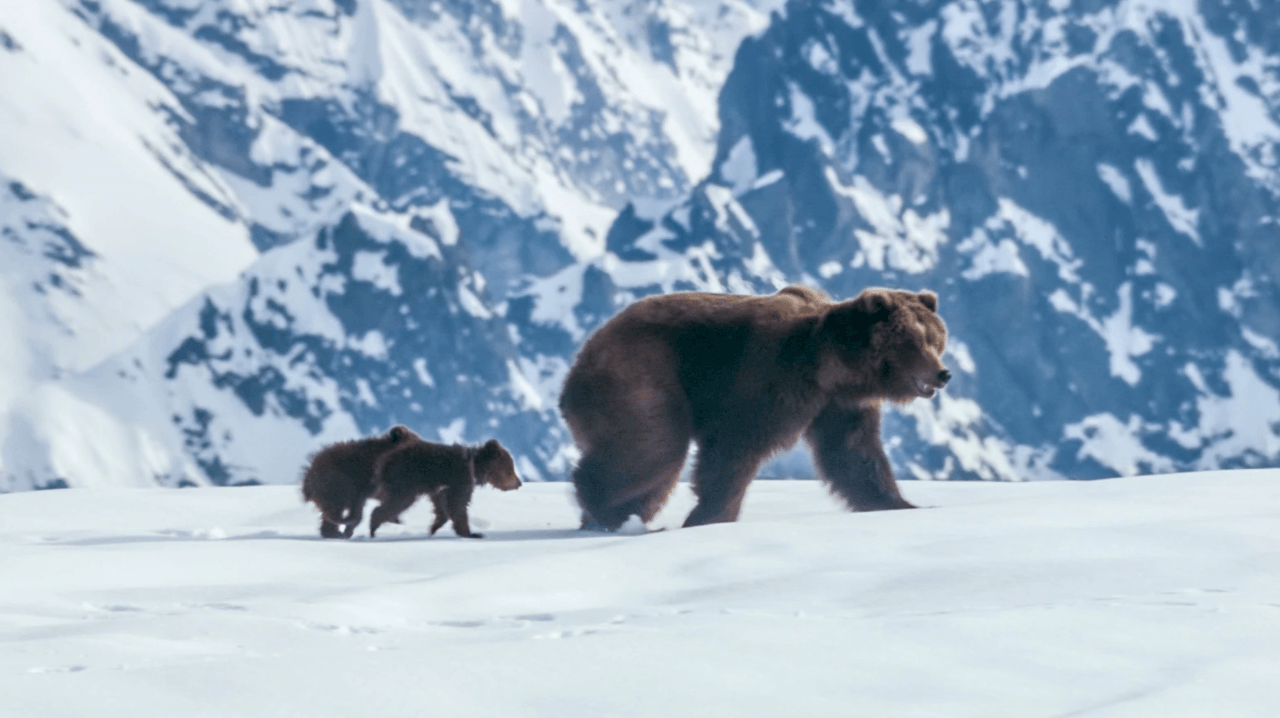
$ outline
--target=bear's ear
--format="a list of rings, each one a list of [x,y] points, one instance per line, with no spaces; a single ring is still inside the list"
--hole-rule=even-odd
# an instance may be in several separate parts
[[[822,319],[818,327],[818,331],[842,345],[853,346],[865,344],[869,339],[872,325],[884,320],[890,315],[890,308],[887,300],[883,295],[873,292],[865,292],[857,298],[832,306]]]
[[[936,294],[927,290],[921,292],[917,295],[920,301],[926,308],[935,313],[937,312],[938,303]]]
[[[477,451],[477,457],[483,460],[489,460],[501,454],[502,447],[497,439],[490,439],[483,444]]]
[[[396,425],[389,430],[387,436],[394,443],[399,443],[409,438],[412,433],[408,428],[402,425]]]
[[[889,299],[879,292],[865,291],[851,303],[854,309],[872,321],[880,321],[890,313]]]

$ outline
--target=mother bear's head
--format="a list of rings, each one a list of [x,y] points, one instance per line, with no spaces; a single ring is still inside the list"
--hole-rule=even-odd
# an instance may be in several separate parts
[[[906,291],[872,288],[864,291],[856,298],[829,306],[818,322],[816,333],[822,358],[819,381],[825,388],[835,391],[851,391],[866,399],[905,402],[918,397],[931,398],[952,376],[941,360],[946,344],[946,327],[937,313],[937,296],[931,292],[914,293]]]

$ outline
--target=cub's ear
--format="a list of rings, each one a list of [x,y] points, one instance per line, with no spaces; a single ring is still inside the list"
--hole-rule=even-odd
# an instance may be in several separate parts
[[[499,455],[503,452],[503,448],[497,439],[489,439],[478,449],[477,456],[487,457],[486,461]]]
[[[936,294],[927,290],[921,292],[917,295],[920,301],[926,308],[935,313],[937,312],[938,303]]]
[[[394,443],[399,443],[405,441],[413,435],[411,431],[406,427],[402,425],[396,425],[389,430],[387,436]]]

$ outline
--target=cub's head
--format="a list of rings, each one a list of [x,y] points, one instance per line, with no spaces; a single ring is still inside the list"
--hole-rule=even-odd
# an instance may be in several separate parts
[[[474,460],[475,474],[477,483],[491,485],[503,491],[518,489],[522,484],[515,471],[513,458],[505,448],[495,439],[491,439],[478,450]]]
[[[940,360],[946,345],[946,327],[937,313],[937,297],[931,292],[916,293],[878,288],[865,290],[855,299],[833,305],[823,318],[818,330],[820,338],[829,350],[831,359],[824,368],[825,384],[858,387],[869,392],[876,398],[902,402],[918,397],[930,398],[950,380],[951,374]]]

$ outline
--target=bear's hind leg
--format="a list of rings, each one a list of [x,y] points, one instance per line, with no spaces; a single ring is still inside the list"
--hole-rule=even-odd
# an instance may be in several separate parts
[[[610,479],[609,472],[613,462],[601,459],[601,452],[597,451],[582,457],[573,473],[573,480],[577,500],[582,511],[581,530],[614,531],[628,518],[630,509],[613,503],[613,483]]]
[[[343,538],[351,538],[355,530],[361,522],[363,518],[363,513],[365,504],[368,498],[368,494],[362,493],[354,499],[348,507],[344,523]]]
[[[750,446],[738,441],[723,441],[712,439],[700,441],[697,464],[693,478],[693,487],[698,497],[697,504],[684,523],[684,527],[736,521],[748,486],[754,478],[760,464],[768,455],[768,451],[752,450]]]
[[[343,533],[340,526],[336,523],[331,521],[327,518],[322,516],[320,526],[320,534],[322,538],[344,538]]]
[[[674,374],[664,369],[673,361],[669,344],[649,338],[630,343],[622,354],[624,366],[599,367],[589,362],[569,373],[561,403],[562,412],[583,455],[572,475],[582,515],[582,529],[616,531],[632,514],[648,521],[665,502],[686,458],[693,427],[688,401]]]
[[[384,494],[380,504],[372,511],[370,519],[370,538],[374,537],[378,527],[385,523],[399,523],[399,516],[415,502],[418,497],[417,493],[412,491],[398,493]]]
[[[641,499],[637,512],[643,523],[649,523],[661,510],[666,504],[673,490],[677,485],[685,457],[681,456],[680,461],[669,466],[664,475],[655,481],[653,489]]]
[[[665,442],[650,441],[632,446],[632,450],[603,452],[598,450],[583,457],[574,473],[574,481],[579,503],[583,511],[582,529],[615,531],[633,515],[638,515],[646,523],[654,517],[664,505],[677,482],[687,454],[688,438],[672,432]]]

